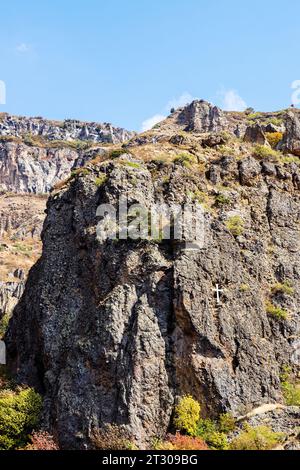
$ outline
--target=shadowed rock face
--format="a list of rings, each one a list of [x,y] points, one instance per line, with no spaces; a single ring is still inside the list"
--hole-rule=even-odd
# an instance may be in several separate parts
[[[260,125],[256,125],[254,126],[248,126],[245,133],[244,140],[246,142],[256,143],[262,145],[269,146],[269,144],[261,126]]]
[[[297,369],[295,347],[299,333],[300,281],[299,242],[299,167],[294,164],[285,165],[284,178],[281,166],[270,162],[272,170],[262,163],[248,159],[238,161],[227,156],[210,163],[207,173],[196,172],[177,164],[165,166],[141,162],[129,165],[121,159],[91,168],[88,175],[75,178],[60,192],[52,195],[48,203],[47,216],[43,230],[43,255],[30,273],[25,292],[16,309],[6,338],[10,367],[20,382],[34,385],[45,395],[43,425],[57,436],[63,448],[82,448],[87,444],[92,430],[110,422],[126,425],[132,436],[140,444],[167,431],[172,417],[174,402],[179,395],[191,394],[201,402],[204,414],[213,416],[224,410],[240,415],[245,409],[282,400],[279,376],[281,365],[288,364]],[[213,199],[216,194],[209,184],[216,174],[221,185],[230,185],[228,204],[220,209],[213,204],[205,216],[205,245],[200,250],[188,251],[177,242],[122,241],[98,240],[96,234],[97,219],[96,212],[99,203],[117,203],[120,195],[127,194],[130,203],[139,202],[148,207],[153,203],[185,202],[188,192],[203,190]],[[271,295],[271,284],[288,281],[294,286],[294,295],[277,293],[272,300],[290,312],[288,320],[278,320],[266,314],[265,302]],[[233,236],[227,222],[236,214],[243,220],[244,232]],[[223,288],[222,303],[218,305],[212,291],[217,283]],[[108,179],[100,186],[95,183],[104,172]]]

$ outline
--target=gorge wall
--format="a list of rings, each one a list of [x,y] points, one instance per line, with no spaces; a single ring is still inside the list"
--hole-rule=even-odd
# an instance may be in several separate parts
[[[87,161],[105,154],[107,143],[120,144],[136,134],[123,129],[115,127],[110,124],[88,123],[80,123],[79,121],[69,120],[63,122],[46,120],[41,118],[31,118],[17,117],[2,113],[0,117],[0,235],[1,239],[0,248],[0,321],[4,316],[6,324],[14,306],[20,297],[23,291],[28,271],[41,254],[41,245],[40,236],[45,215],[46,201],[51,188],[69,177],[71,172],[83,166]],[[3,328],[0,323],[0,335]]]
[[[87,448],[92,432],[106,423],[124,425],[137,443],[144,444],[168,431],[177,397],[190,393],[199,401],[206,416],[214,416],[223,411],[230,411],[236,416],[262,404],[283,402],[280,380],[281,369],[288,365],[295,375],[299,374],[300,286],[299,235],[300,198],[299,137],[299,115],[297,110],[250,116],[244,113],[225,113],[203,101],[197,101],[173,114],[153,130],[133,137],[116,152],[106,154],[101,160],[84,158],[84,171],[76,172],[52,192],[47,204],[47,214],[42,233],[43,248],[41,257],[31,269],[24,294],[15,309],[6,337],[10,369],[20,383],[34,385],[44,396],[43,426],[57,437],[63,448]],[[126,195],[130,204],[139,203],[148,208],[155,204],[197,202],[205,208],[205,234],[203,248],[187,250],[184,243],[173,240],[113,240],[99,237],[97,209],[101,203],[116,205],[122,195]],[[222,289],[221,303],[217,302],[214,292],[217,283]]]

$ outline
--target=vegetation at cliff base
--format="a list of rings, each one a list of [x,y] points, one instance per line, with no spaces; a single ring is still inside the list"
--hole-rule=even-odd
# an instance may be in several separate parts
[[[174,424],[178,430],[186,431],[190,435],[196,435],[197,426],[200,416],[200,408],[201,410],[200,404],[189,395],[181,398],[178,404],[175,409],[175,413]]]
[[[37,432],[33,432],[33,433],[29,438],[30,442],[24,449],[24,450],[31,451],[50,451],[59,450],[59,447],[54,438],[48,433],[43,431],[39,431]]]
[[[243,432],[231,441],[229,448],[231,450],[270,450],[280,444],[284,438],[284,433],[277,433],[273,431],[267,426],[262,426],[252,427],[245,423]]]
[[[196,445],[200,442],[204,443],[209,449],[216,450],[227,450],[229,446],[227,435],[236,428],[236,422],[233,416],[229,413],[225,413],[220,415],[218,420],[214,420],[201,417],[201,406],[194,398],[189,395],[181,397],[175,409],[174,425],[177,431],[176,435],[178,440],[179,432],[192,438],[200,439],[200,441],[189,441],[190,445]],[[172,442],[175,443],[169,438],[165,444]]]
[[[23,389],[18,387],[16,390],[3,389],[0,393],[0,449],[4,450],[15,449],[25,446],[28,441],[28,436],[38,424],[42,403],[42,399],[40,395],[30,388]]]
[[[292,372],[291,368],[288,366],[284,366],[280,377],[281,381],[281,386],[282,392],[287,406],[300,406],[300,383],[296,379]]]
[[[165,441],[158,441],[154,443],[153,448],[156,450],[209,450],[208,445],[204,441],[204,440],[198,437],[194,437],[187,435],[183,435],[178,432],[174,435],[168,434]]]

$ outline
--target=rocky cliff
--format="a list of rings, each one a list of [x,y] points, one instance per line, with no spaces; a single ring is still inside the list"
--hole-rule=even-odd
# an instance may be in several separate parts
[[[37,194],[45,194],[50,192],[51,188],[68,177],[72,171],[83,165],[85,161],[100,155],[105,152],[105,148],[97,146],[90,147],[89,151],[75,148],[59,143],[53,148],[49,142],[47,142],[41,146],[37,143],[34,145],[27,145],[23,142],[2,142],[0,137],[0,192],[26,193]]]
[[[68,120],[62,122],[46,120],[42,118],[26,118],[0,114],[0,235],[1,239],[0,248],[0,319],[5,316],[5,322],[23,291],[28,270],[40,255],[40,235],[45,215],[46,199],[52,187],[68,178],[71,172],[81,167],[89,160],[99,158],[107,152],[106,143],[121,144],[135,134],[109,124],[89,123],[82,123],[78,121]],[[20,269],[24,275],[19,275]]]
[[[122,144],[136,134],[106,123],[84,123],[73,120],[67,120],[63,122],[46,120],[42,118],[28,118],[12,116],[4,113],[0,117],[0,191],[4,192],[33,193],[48,193],[55,184],[68,177],[71,171],[84,163],[84,158],[89,159],[103,152],[103,148],[98,144]]]
[[[0,136],[12,136],[16,137],[33,136],[39,136],[51,141],[59,140],[66,141],[79,140],[93,142],[110,143],[115,144],[125,142],[135,134],[120,127],[115,127],[108,123],[92,123],[69,119],[64,121],[52,121],[44,119],[41,117],[29,118],[25,117],[13,116],[3,112],[0,116]]]
[[[24,294],[16,308],[6,337],[10,368],[20,382],[36,386],[44,395],[43,426],[57,436],[63,448],[83,448],[88,445],[92,431],[107,423],[125,425],[136,442],[144,444],[166,432],[170,425],[175,402],[179,396],[190,394],[200,401],[204,415],[214,416],[225,410],[239,415],[262,404],[283,402],[280,380],[281,369],[288,365],[296,376],[299,371],[300,264],[299,259],[300,174],[298,152],[298,111],[251,115],[223,112],[202,101],[177,111],[153,130],[135,137],[119,151],[107,156],[103,161],[86,162],[84,171],[72,175],[59,190],[53,192],[47,204],[47,217],[42,231],[43,255],[31,270]],[[144,207],[196,202],[204,208],[204,245],[192,250],[174,238],[112,240],[99,236],[97,209],[101,203],[116,206],[124,194],[130,204],[139,203]],[[215,295],[216,284],[222,289],[220,303]]]

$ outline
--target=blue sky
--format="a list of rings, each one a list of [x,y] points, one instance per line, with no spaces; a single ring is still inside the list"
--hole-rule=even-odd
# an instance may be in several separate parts
[[[105,121],[131,129],[140,130],[147,120],[168,114],[169,105],[178,105],[195,97],[207,99],[225,108],[251,106],[258,110],[273,110],[287,107],[291,101],[291,83],[300,78],[299,55],[300,33],[300,0],[253,0],[247,3],[235,0],[84,0],[63,0],[33,1],[15,0],[10,2],[1,2],[0,57],[0,79],[6,83],[6,105],[0,105],[0,111],[24,115],[40,115],[54,119],[75,118],[92,121]]]

